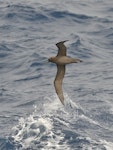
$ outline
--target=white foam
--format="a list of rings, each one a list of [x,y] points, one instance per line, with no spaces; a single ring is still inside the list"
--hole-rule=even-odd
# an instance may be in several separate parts
[[[87,121],[96,125],[100,126],[100,124],[92,119],[82,114],[82,115],[78,117],[86,120],[87,120]]]
[[[40,141],[41,138],[45,135],[49,135],[49,136],[51,135],[52,137],[51,129],[52,131],[52,123],[50,118],[40,118],[34,119],[32,115],[28,116],[30,117],[23,119],[25,118],[20,118],[19,121],[18,125],[14,127],[13,128],[12,136],[16,142],[19,142],[22,146],[23,148],[27,148],[32,145],[35,141]]]
[[[49,98],[46,97],[47,102],[41,106],[33,105],[34,109],[33,113],[29,116],[25,118],[20,118],[18,123],[19,124],[12,128],[12,138],[13,136],[15,142],[20,144],[24,150],[25,149],[29,148],[40,149],[38,146],[40,147],[41,146],[41,150],[51,150],[55,149],[60,150],[66,149],[67,150],[71,150],[70,146],[68,144],[66,138],[65,140],[65,135],[62,131],[63,128],[61,126],[65,128],[70,131],[70,123],[72,124],[76,123],[77,118],[78,119],[86,120],[89,122],[94,124],[99,125],[97,122],[92,119],[88,118],[90,117],[85,116],[83,109],[78,105],[71,100],[68,96],[69,95],[65,96],[66,98],[65,106],[63,106],[59,100],[56,96],[47,97]],[[93,148],[96,148],[96,150],[100,150],[94,145],[103,145],[106,149],[107,150],[112,150],[113,144],[109,142],[105,141],[97,141],[93,140],[89,137],[78,137],[79,140],[83,139],[84,140],[89,141],[87,145],[87,142],[82,144],[82,149],[85,150],[93,150]],[[79,110],[81,110],[81,114],[80,115]],[[71,136],[70,135],[70,139],[67,140],[71,140]],[[73,121],[72,123],[72,119],[73,117]],[[63,144],[58,144],[61,143]]]
[[[61,150],[66,148],[68,150],[69,148],[65,141],[62,145],[59,145],[60,142],[64,140],[64,133],[62,133],[62,130],[55,130],[54,122],[55,121],[64,126],[69,127],[69,122],[65,120],[67,119],[71,116],[70,113],[72,108],[70,107],[68,108],[69,105],[63,106],[55,94],[54,96],[48,97],[46,97],[46,100],[48,100],[48,102],[42,105],[40,110],[38,106],[34,105],[34,109],[33,113],[29,116],[25,118],[20,118],[18,123],[19,124],[12,128],[12,137],[13,137],[15,142],[21,144],[23,149],[33,147],[37,145],[41,145],[42,146],[41,150],[45,147],[47,147],[43,149],[56,149]],[[35,145],[34,143],[39,143]],[[43,140],[43,138],[45,139],[47,140]],[[66,115],[66,119],[65,117]]]
[[[108,142],[105,140],[100,140],[100,143],[103,144],[106,149],[107,150],[113,150],[113,142]]]

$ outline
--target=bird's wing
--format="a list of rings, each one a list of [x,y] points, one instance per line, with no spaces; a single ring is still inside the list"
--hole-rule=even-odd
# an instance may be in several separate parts
[[[58,49],[58,53],[57,56],[66,56],[66,47],[62,47]]]
[[[56,92],[62,104],[64,105],[64,97],[62,89],[62,81],[64,77],[65,73],[65,65],[57,65],[57,72],[56,77],[54,81],[54,84]]]
[[[55,45],[58,47],[58,52],[57,56],[66,56],[66,46],[64,44],[65,41],[61,42],[60,42]]]

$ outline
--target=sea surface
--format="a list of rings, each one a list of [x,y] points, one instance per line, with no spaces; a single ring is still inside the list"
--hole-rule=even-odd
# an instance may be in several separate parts
[[[56,0],[13,0],[0,0],[0,150],[113,150],[113,0]],[[57,69],[55,64],[46,62],[49,57],[57,55],[57,48],[55,44],[64,40],[70,40],[64,44],[67,46],[67,54],[72,57],[81,59],[83,62],[80,63],[67,65],[65,77],[63,81],[63,88],[65,99],[65,106],[62,105],[55,92],[53,84]]]

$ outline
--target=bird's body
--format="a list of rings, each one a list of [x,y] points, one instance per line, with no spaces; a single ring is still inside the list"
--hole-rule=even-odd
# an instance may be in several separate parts
[[[76,63],[81,60],[75,58],[71,58],[67,56],[57,56],[55,57],[51,57],[51,62],[55,63],[59,65],[64,65],[72,63]]]
[[[58,53],[56,57],[52,57],[48,59],[49,61],[56,64],[57,66],[57,72],[54,82],[54,86],[57,94],[59,98],[62,103],[63,105],[64,103],[64,97],[62,89],[62,83],[65,73],[65,65],[68,64],[72,63],[83,62],[79,59],[73,58],[71,58],[67,56],[66,55],[66,48],[64,44],[64,42],[65,42],[67,41],[63,41],[56,44],[56,45],[58,48]]]

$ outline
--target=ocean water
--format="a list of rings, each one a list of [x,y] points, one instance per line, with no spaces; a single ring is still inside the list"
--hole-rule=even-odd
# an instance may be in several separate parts
[[[45,0],[41,1],[37,0],[17,0],[13,1],[7,0],[1,0],[0,3],[0,150],[81,150],[113,150],[113,0],[60,0],[56,1],[50,0]],[[62,105],[57,96],[54,89],[53,83],[56,73],[56,65],[47,62],[48,58],[57,54],[57,50],[56,43],[64,40],[70,40],[65,43],[68,55],[74,58],[79,58],[84,61],[82,63],[66,65],[66,74],[63,83],[63,89],[65,97],[65,106]]]

